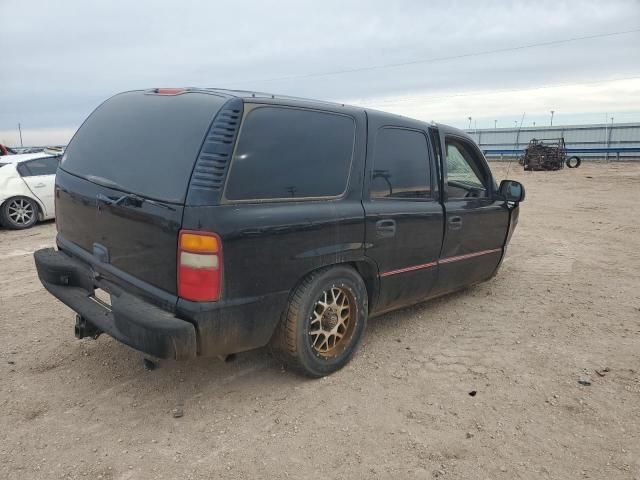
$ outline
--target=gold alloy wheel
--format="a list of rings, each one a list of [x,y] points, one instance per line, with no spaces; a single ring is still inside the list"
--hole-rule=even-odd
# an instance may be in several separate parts
[[[334,286],[322,292],[314,307],[308,332],[311,346],[318,355],[327,358],[335,357],[341,353],[348,347],[354,332],[356,321],[356,304],[354,296],[348,289]]]

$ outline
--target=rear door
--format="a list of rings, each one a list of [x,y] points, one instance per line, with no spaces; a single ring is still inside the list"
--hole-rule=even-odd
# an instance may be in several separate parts
[[[482,154],[474,143],[464,136],[440,130],[443,156],[445,223],[444,240],[439,262],[439,279],[436,292],[440,293],[453,290],[489,278],[497,267],[501,258],[509,223],[509,212],[504,201],[495,197],[495,184],[487,164]]]
[[[430,154],[429,139],[419,122],[398,122],[392,125],[387,124],[374,114],[369,114],[369,136],[367,162],[367,187],[363,202],[366,218],[366,252],[378,265],[380,280],[380,292],[376,310],[380,311],[415,303],[427,297],[437,277],[437,262],[441,247],[443,223],[443,209],[437,198],[436,171]]]
[[[27,185],[29,189],[41,202],[44,207],[46,217],[50,217],[54,215],[54,192],[55,174],[60,160],[60,156],[53,156],[28,161],[21,163],[17,168],[23,180]]]
[[[158,297],[163,292],[176,295],[177,243],[189,183],[196,160],[214,119],[227,98],[203,93],[157,94],[150,92],[136,91],[118,95],[108,100],[95,110],[78,131],[65,151],[56,180],[56,203],[59,247],[89,261],[98,272],[119,283],[150,285],[161,291],[153,291]],[[227,141],[225,132],[219,135]],[[230,135],[228,141],[233,143],[234,137]]]

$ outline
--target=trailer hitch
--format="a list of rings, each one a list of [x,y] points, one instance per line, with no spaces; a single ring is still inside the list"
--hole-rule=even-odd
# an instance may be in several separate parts
[[[103,332],[86,320],[82,315],[76,314],[76,320],[74,329],[75,337],[79,339],[82,339],[86,337],[90,337],[96,340]]]

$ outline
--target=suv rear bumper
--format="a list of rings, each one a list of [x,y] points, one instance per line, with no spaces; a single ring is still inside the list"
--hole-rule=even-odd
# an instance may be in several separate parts
[[[89,324],[88,332],[93,327],[140,351],[161,358],[187,359],[197,356],[211,356],[235,353],[262,347],[268,343],[279,321],[288,299],[288,291],[272,293],[257,297],[249,297],[217,302],[192,302],[166,294],[159,296],[158,289],[138,281],[135,285],[120,277],[114,270],[107,271],[105,264],[82,257],[66,253],[67,248],[74,248],[65,241],[65,251],[49,248],[36,251],[34,257],[40,281],[49,292],[76,312]],[[97,287],[111,294],[111,309],[96,300],[94,294]]]
[[[198,355],[196,330],[193,324],[175,317],[173,314],[126,292],[117,286],[95,274],[90,266],[60,251],[49,248],[36,251],[34,256],[39,278],[48,291],[80,315],[94,327],[127,345],[148,354],[161,358],[187,359]],[[94,298],[94,288],[101,288],[111,294],[111,309]]]

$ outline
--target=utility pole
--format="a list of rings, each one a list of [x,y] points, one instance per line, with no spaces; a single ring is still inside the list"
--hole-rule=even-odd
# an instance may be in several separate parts
[[[470,116],[468,117],[469,123],[468,129],[471,130],[471,125],[472,117]]]
[[[612,134],[614,118],[615,117],[611,117],[611,132],[610,136]],[[620,159],[620,153],[619,149],[616,153],[616,160],[619,161]],[[610,141],[609,142],[610,144]]]
[[[551,117],[550,126],[553,126],[553,117],[555,112],[553,111],[555,110],[551,110],[550,113],[551,113]]]
[[[497,127],[497,120],[494,120],[494,129],[498,128]]]
[[[22,124],[18,123],[19,136],[20,140],[20,146],[23,147],[23,142],[21,129],[21,125]]]
[[[605,157],[605,161],[607,161],[608,163],[609,150],[611,147],[611,140],[612,136],[613,124],[614,117],[610,117],[611,121],[611,123],[607,137],[607,144],[606,142],[607,151]]]

